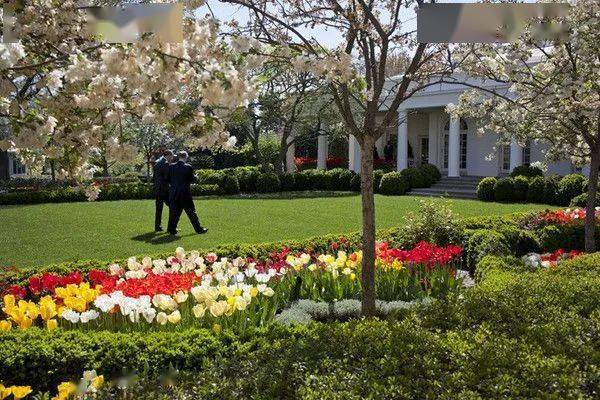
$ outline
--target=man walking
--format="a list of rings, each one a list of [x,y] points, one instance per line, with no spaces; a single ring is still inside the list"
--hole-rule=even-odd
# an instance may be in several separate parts
[[[171,150],[164,150],[161,157],[155,161],[153,171],[153,177],[155,201],[155,231],[158,232],[163,231],[162,224],[162,213],[164,204],[169,205],[169,187],[167,179],[168,170],[173,158],[173,154]]]
[[[177,227],[182,211],[185,211],[195,231],[200,234],[206,233],[208,229],[201,226],[196,212],[191,192],[190,185],[197,180],[191,165],[187,164],[188,154],[184,151],[178,152],[178,161],[170,165],[167,176],[167,180],[170,186],[169,191],[169,203],[170,209],[168,227],[168,232],[173,235],[177,233]]]

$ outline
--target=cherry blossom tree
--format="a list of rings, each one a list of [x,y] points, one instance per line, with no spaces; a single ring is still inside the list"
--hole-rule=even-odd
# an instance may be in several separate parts
[[[462,95],[458,105],[452,107],[452,112],[473,117],[479,121],[486,121],[480,128],[482,132],[487,130],[501,134],[504,140],[516,139],[520,144],[532,139],[547,144],[546,158],[550,161],[571,158],[574,164],[581,166],[590,164],[585,227],[585,249],[590,252],[595,251],[594,214],[600,163],[600,48],[600,4],[594,0],[573,0],[568,14],[560,19],[569,27],[568,37],[550,44],[541,45],[539,41],[526,32],[518,42],[509,44],[480,44],[460,46],[456,51],[455,59],[460,60],[459,67],[469,75],[498,82],[498,88],[484,87],[474,84],[472,89]]]
[[[262,42],[288,49],[286,54],[279,53],[278,57],[287,57],[298,71],[307,71],[326,80],[333,100],[350,134],[356,137],[361,147],[361,180],[363,237],[362,288],[363,292],[362,311],[367,317],[375,314],[375,283],[374,274],[375,252],[375,210],[373,190],[373,150],[375,142],[385,131],[388,126],[396,122],[398,107],[416,92],[430,84],[445,72],[445,46],[416,43],[415,32],[405,29],[401,16],[404,9],[421,5],[425,0],[370,0],[284,0],[276,2],[265,0],[222,0],[227,3],[243,6],[253,16],[250,25],[238,27],[241,31],[258,38]],[[312,36],[313,27],[325,28],[342,39],[338,48],[328,48]],[[389,57],[394,57],[393,68],[401,73],[395,80],[388,79]]]
[[[240,53],[219,35],[219,26],[211,19],[196,18],[193,13],[186,13],[184,20],[184,39],[182,43],[164,43],[152,34],[145,35],[139,42],[128,44],[107,44],[89,37],[84,29],[85,16],[75,0],[39,0],[23,3],[17,2],[15,34],[21,40],[17,43],[0,44],[0,116],[11,121],[11,136],[0,142],[0,149],[15,151],[27,164],[34,165],[54,160],[60,167],[58,176],[79,179],[89,177],[93,171],[88,161],[99,152],[99,146],[106,145],[108,157],[117,162],[134,154],[123,130],[123,119],[130,116],[141,119],[145,123],[155,123],[168,126],[173,133],[185,136],[190,147],[206,147],[233,143],[224,129],[223,119],[231,110],[244,105],[254,96],[253,83],[246,78],[246,68]],[[107,138],[106,124],[117,126]],[[190,8],[196,8],[202,2],[188,1]]]

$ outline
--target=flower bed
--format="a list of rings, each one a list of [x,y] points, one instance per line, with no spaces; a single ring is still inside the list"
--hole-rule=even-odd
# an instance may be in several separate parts
[[[160,326],[171,325],[242,328],[263,325],[272,320],[276,312],[297,299],[307,299],[330,302],[343,299],[355,299],[360,297],[360,278],[361,252],[326,254],[292,253],[287,247],[261,260],[250,258],[220,258],[212,252],[203,257],[196,251],[188,253],[179,247],[174,255],[166,259],[130,258],[125,267],[114,263],[106,270],[91,270],[86,274],[76,271],[64,276],[48,273],[31,277],[27,285],[9,287],[3,299],[3,310],[5,317],[0,323],[0,330],[9,330],[15,327],[27,329],[35,325],[43,325],[50,330],[85,326],[99,329],[120,330],[151,325]],[[461,248],[456,246],[439,247],[423,242],[410,250],[390,249],[385,242],[378,245],[376,277],[377,295],[382,300],[410,300],[431,296],[443,296],[459,287],[454,264],[460,257]]]
[[[526,266],[533,269],[544,268],[553,268],[565,261],[573,258],[583,253],[577,250],[567,251],[560,249],[553,252],[541,254],[537,253],[530,253],[522,257],[522,260]]]

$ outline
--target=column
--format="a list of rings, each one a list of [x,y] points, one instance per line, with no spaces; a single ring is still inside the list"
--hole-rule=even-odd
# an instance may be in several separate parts
[[[328,134],[326,125],[322,125],[324,126],[319,130],[319,134],[317,140],[317,169],[327,169],[326,163],[328,155]]]
[[[287,142],[289,145],[287,149],[286,156],[286,171],[289,172],[293,172],[296,170],[295,161],[295,145],[294,136],[290,134],[287,138]]]
[[[360,173],[361,169],[361,152],[360,145],[357,139],[353,135],[349,135],[349,169],[355,172]]]
[[[449,126],[448,154],[448,177],[459,177],[460,175],[460,120],[458,116],[451,116]]]
[[[397,154],[397,171],[401,171],[408,167],[408,128],[407,124],[408,120],[407,111],[405,110],[398,110],[398,119]]]
[[[522,165],[523,159],[523,148],[519,145],[515,139],[511,139],[510,150],[510,171],[514,170],[515,167],[520,166]]]

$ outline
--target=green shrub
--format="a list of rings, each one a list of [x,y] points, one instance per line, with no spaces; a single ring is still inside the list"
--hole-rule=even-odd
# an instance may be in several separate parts
[[[190,189],[193,196],[200,196],[219,195],[223,194],[221,187],[219,185],[201,184],[203,185],[196,184],[192,184]]]
[[[514,190],[513,195],[515,201],[525,201],[526,199],[529,187],[529,179],[524,176],[517,176],[513,178]]]
[[[340,168],[336,168],[331,170],[327,171],[327,173],[330,177],[330,189],[340,191],[349,191],[351,186],[351,182],[353,175],[352,171],[346,169]]]
[[[527,270],[519,259],[512,257],[493,255],[484,255],[478,262],[475,269],[475,279],[480,282],[489,276],[490,272],[495,271],[517,271],[524,272]]]
[[[298,189],[301,190],[330,190],[331,186],[331,177],[326,171],[319,169],[308,169],[298,173],[296,176],[296,180],[298,183],[298,176],[301,176],[300,183],[306,185],[304,189]]]
[[[486,255],[492,255],[505,256],[511,254],[509,246],[504,235],[496,231],[485,229],[482,229],[471,232],[466,243],[467,259],[468,264],[471,269],[474,269],[478,262]]]
[[[225,174],[222,179],[220,187],[222,188],[223,193],[228,195],[237,194],[241,191],[240,190],[238,179],[233,175]]]
[[[406,168],[399,173],[406,179],[409,186],[409,189],[414,188],[422,188],[427,186],[427,179],[424,175],[422,171],[416,168]]]
[[[423,172],[423,174],[428,176],[431,183],[429,184],[433,184],[441,179],[441,173],[438,168],[434,165],[426,163],[422,165],[418,168]]]
[[[351,187],[350,186],[351,191],[356,192],[361,192],[361,176],[357,173],[354,172],[350,183]]]
[[[380,193],[387,195],[402,195],[406,193],[406,191],[410,189],[409,183],[406,177],[402,173],[396,172],[391,172],[383,175],[380,184]]]
[[[403,226],[399,229],[398,234],[400,237],[402,247],[411,247],[415,244],[422,241],[434,243],[440,246],[444,246],[450,244],[460,244],[461,239],[461,230],[454,214],[448,203],[442,203],[429,200],[420,200],[418,211],[409,213]]]
[[[279,175],[281,191],[286,192],[292,191],[296,190],[296,181],[295,174],[293,173],[283,173]]]
[[[260,174],[258,167],[238,167],[234,169],[234,171],[239,183],[240,191],[246,193],[251,193],[256,191],[256,183],[257,179]]]
[[[495,200],[501,202],[510,202],[514,200],[514,183],[513,178],[505,178],[499,179],[496,183],[494,187],[494,192]]]
[[[383,176],[386,173],[382,170],[377,169],[379,170],[373,170],[373,176],[374,182],[373,180],[374,189],[375,193],[379,193],[381,180]]]
[[[272,173],[261,173],[258,177],[256,183],[256,191],[259,193],[270,193],[279,191],[280,187],[280,182],[279,178],[276,174]]]
[[[494,201],[495,197],[495,187],[498,180],[494,177],[486,177],[479,182],[477,188],[477,196],[479,200],[486,201]]]
[[[544,178],[539,176],[537,176],[530,180],[529,185],[527,192],[526,199],[528,202],[535,203],[548,203],[552,201],[545,198],[545,192],[546,182]]]
[[[546,177],[545,181],[544,194],[544,202],[548,204],[558,204],[558,185],[560,181],[560,177],[557,175],[551,175]]]
[[[586,179],[583,175],[579,174],[570,174],[563,177],[560,181],[558,185],[558,199],[559,205],[565,206],[569,205],[572,199],[580,195],[585,192],[586,183]]]
[[[582,194],[573,198],[570,203],[570,207],[586,207],[587,205],[588,194],[586,193],[582,193]],[[596,207],[600,206],[600,191],[598,191],[596,195]]]
[[[526,165],[522,165],[514,168],[512,172],[510,174],[511,177],[523,176],[529,178],[535,177],[538,176],[543,177],[543,172],[540,168],[532,166]]]
[[[549,225],[540,229],[538,233],[540,240],[540,247],[546,251],[554,251],[559,249],[570,250],[584,250],[585,236],[583,224],[577,224],[575,225]],[[597,245],[600,244],[600,229],[596,229],[595,232]]]

